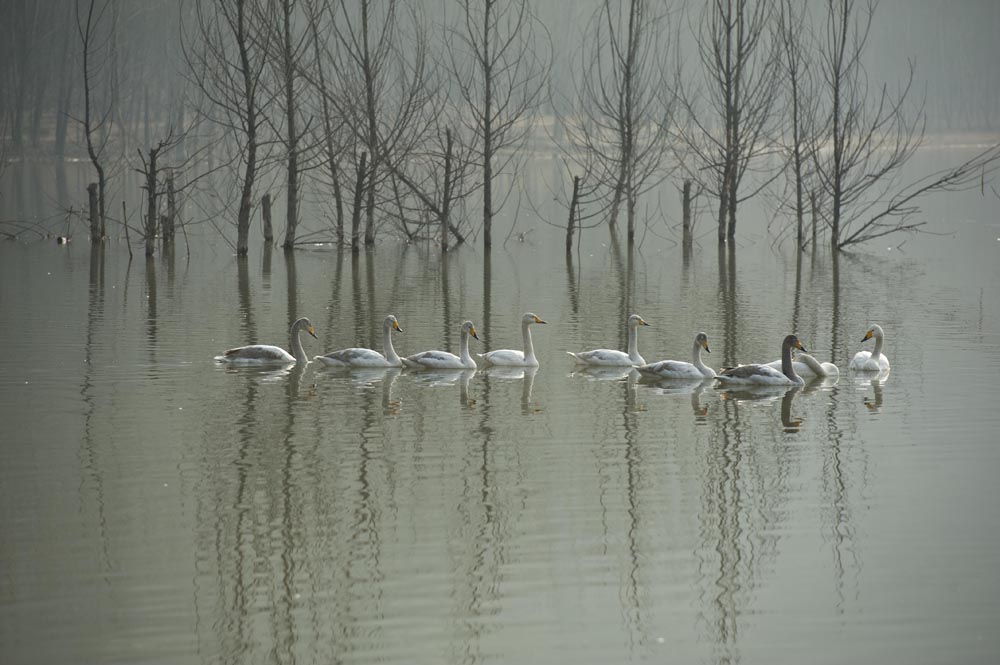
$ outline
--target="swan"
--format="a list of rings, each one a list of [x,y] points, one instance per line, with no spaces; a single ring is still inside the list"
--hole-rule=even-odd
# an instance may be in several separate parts
[[[628,339],[628,354],[618,350],[606,349],[598,349],[576,353],[566,352],[574,358],[576,364],[600,366],[629,366],[646,365],[645,361],[637,350],[637,329],[639,325],[646,326],[650,325],[637,314],[633,314],[627,319]]]
[[[672,360],[665,360],[643,365],[636,368],[639,372],[646,376],[671,379],[695,379],[699,380],[716,377],[716,371],[704,365],[701,359],[701,350],[704,349],[707,353],[711,353],[709,347],[706,333],[700,331],[695,337],[692,349],[692,363]]]
[[[299,335],[303,329],[316,339],[316,335],[313,326],[308,318],[303,317],[295,321],[290,329],[291,354],[277,346],[256,344],[230,349],[215,358],[216,361],[234,364],[260,365],[265,364],[289,364],[294,363],[303,364],[308,363],[308,359],[303,348]]]
[[[468,344],[469,335],[479,340],[474,325],[471,321],[466,321],[462,324],[460,344],[460,356],[444,351],[433,350],[421,352],[401,359],[404,366],[413,369],[476,369],[477,365],[469,353]]]
[[[385,355],[373,350],[365,348],[349,348],[314,357],[314,359],[328,366],[337,367],[401,367],[403,363],[393,347],[391,335],[393,331],[402,332],[395,316],[390,314],[383,321],[383,347]]]
[[[831,362],[825,362],[821,363],[811,355],[806,353],[799,353],[795,355],[792,363],[795,373],[806,379],[817,377],[839,377],[839,370],[836,365]],[[780,371],[782,361],[779,359],[766,364],[768,366]]]
[[[793,333],[783,338],[782,347],[781,372],[765,364],[747,364],[723,370],[717,377],[722,382],[728,384],[785,385],[801,385],[805,382],[795,371],[791,357],[791,349],[794,348],[805,351],[801,343]]]
[[[521,320],[521,325],[524,350],[500,349],[477,355],[485,361],[487,365],[518,367],[538,367],[539,363],[535,356],[529,326],[533,324],[544,324],[548,323],[532,313],[525,313]]]
[[[880,325],[874,324],[866,333],[861,341],[863,342],[874,337],[875,341],[874,350],[871,352],[864,350],[860,351],[854,356],[849,365],[852,370],[861,371],[872,371],[876,372],[885,371],[890,369],[890,364],[888,358],[882,353],[882,349],[884,340],[884,333]]]

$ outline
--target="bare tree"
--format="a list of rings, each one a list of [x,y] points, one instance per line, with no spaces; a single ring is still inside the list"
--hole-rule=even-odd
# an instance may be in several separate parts
[[[266,66],[266,57],[261,43],[259,26],[252,19],[263,14],[256,0],[199,0],[195,5],[196,43],[185,46],[184,53],[190,75],[209,107],[197,109],[205,118],[218,125],[236,143],[242,170],[237,223],[237,254],[244,257],[247,253],[254,189],[258,173],[262,130],[270,102],[263,84]]]
[[[670,28],[665,13],[651,6],[647,0],[630,0],[626,3],[604,0],[592,17],[584,33],[580,67],[574,80],[576,110],[562,120],[568,141],[567,156],[580,166],[594,169],[592,180],[606,191],[608,222],[614,234],[621,204],[625,202],[628,242],[634,242],[636,226],[636,204],[640,195],[660,182],[665,174],[663,163],[669,147],[669,129],[673,99],[667,73]]]
[[[100,242],[106,235],[106,179],[105,166],[102,160],[109,136],[113,105],[105,105],[101,113],[95,113],[96,102],[94,98],[98,77],[105,76],[112,66],[107,56],[106,51],[109,37],[101,29],[111,2],[107,0],[98,4],[97,0],[87,0],[85,14],[81,16],[81,2],[77,0],[76,7],[77,32],[82,46],[82,60],[84,91],[84,116],[82,120],[88,155],[98,176],[98,215],[91,214],[91,242]]]
[[[275,73],[275,81],[280,87],[280,92],[274,96],[279,99],[284,121],[283,131],[276,130],[285,153],[286,197],[286,232],[283,246],[286,251],[294,248],[299,219],[298,206],[300,191],[300,173],[303,167],[301,162],[304,150],[302,139],[309,134],[308,126],[300,121],[301,98],[305,88],[305,82],[300,73],[311,42],[310,32],[297,29],[297,2],[293,0],[278,0],[276,9],[277,17],[266,13],[261,18],[261,24],[269,33],[267,48]],[[274,3],[269,3],[269,7],[262,9],[267,12]]]
[[[458,0],[460,9],[458,21],[449,32],[448,49],[451,70],[458,87],[458,92],[468,109],[466,129],[472,135],[482,173],[483,221],[483,243],[488,250],[492,245],[492,219],[507,197],[495,201],[493,187],[498,174],[509,174],[516,169],[517,152],[513,148],[522,144],[530,129],[530,115],[540,103],[551,61],[550,49],[541,50],[535,32],[542,29],[527,0]]]
[[[773,38],[774,6],[772,0],[713,0],[702,11],[695,33],[705,90],[689,85],[682,79],[678,84],[679,99],[686,114],[685,123],[679,127],[679,137],[688,154],[680,156],[689,176],[698,181],[706,191],[719,197],[718,240],[723,242],[734,237],[738,204],[756,195],[779,174],[767,172],[763,164],[761,176],[748,193],[739,191],[745,175],[773,151],[770,136],[773,106],[777,91],[778,58],[777,40]]]
[[[809,16],[807,7],[791,0],[781,0],[779,18],[778,39],[781,51],[780,67],[781,79],[787,104],[781,139],[782,146],[787,158],[786,177],[793,191],[791,206],[796,220],[796,246],[802,251],[806,243],[804,228],[807,189],[812,171],[812,157],[815,146],[814,138],[817,98],[811,69],[810,54],[812,46]]]
[[[330,100],[335,97],[334,92],[328,84],[329,78],[327,72],[328,60],[325,56],[325,42],[320,39],[321,28],[324,35],[330,33],[323,22],[329,15],[329,3],[324,0],[306,0],[306,6],[313,58],[310,76],[305,76],[316,89],[320,105],[319,112],[321,123],[316,129],[320,134],[317,142],[322,146],[326,169],[330,178],[329,183],[334,199],[334,232],[338,242],[343,243],[345,239],[344,222],[344,206],[342,156],[350,143],[343,138],[344,120],[339,114],[335,115],[335,109]]]

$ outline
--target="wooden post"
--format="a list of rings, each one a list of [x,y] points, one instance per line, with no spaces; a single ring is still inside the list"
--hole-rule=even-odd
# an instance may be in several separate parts
[[[98,204],[98,183],[90,183],[87,188],[88,193],[89,211],[91,238],[92,243],[100,243],[102,240],[102,235],[100,231],[100,218]]]
[[[271,244],[273,241],[273,231],[271,215],[271,198],[270,194],[264,194],[261,201],[264,239],[266,243]]]
[[[577,215],[577,210],[579,203],[580,176],[574,176],[573,181],[573,190],[569,210],[569,214],[566,237],[566,253],[570,254],[572,250],[573,239]]]

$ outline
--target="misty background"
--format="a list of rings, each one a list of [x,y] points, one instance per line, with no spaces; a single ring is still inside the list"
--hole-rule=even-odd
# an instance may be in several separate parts
[[[650,75],[643,81],[667,126],[643,187],[655,194],[636,213],[646,225],[679,218],[681,181],[693,178],[704,218],[712,219],[719,194],[697,184],[705,164],[684,164],[690,152],[678,137],[689,110],[679,103],[681,88],[704,89],[705,71],[698,58],[699,18],[711,5],[698,3],[603,3],[596,0],[499,3],[510,14],[500,20],[497,34],[515,34],[510,80],[511,125],[493,160],[494,192],[484,193],[482,133],[461,101],[482,95],[467,64],[473,59],[463,3],[441,1],[349,3],[313,0],[280,3],[116,0],[4,0],[0,64],[0,170],[0,209],[7,237],[36,237],[21,225],[67,235],[85,231],[89,207],[87,184],[99,180],[92,162],[100,162],[106,182],[100,205],[108,219],[103,234],[121,237],[125,220],[134,233],[164,234],[158,216],[169,216],[183,232],[225,237],[236,248],[239,218],[247,217],[256,243],[267,206],[276,243],[286,239],[289,214],[301,226],[288,242],[349,241],[353,213],[367,245],[380,236],[438,239],[437,219],[447,215],[455,231],[449,242],[484,238],[484,216],[508,214],[494,235],[508,236],[517,214],[532,210],[554,226],[563,227],[573,199],[573,176],[582,174],[577,231],[598,227],[618,210],[613,189],[590,158],[572,159],[583,143],[570,126],[588,100],[581,92],[596,49],[594,21],[602,8],[616,12],[619,27],[635,5],[649,18]],[[863,78],[870,90],[899,94],[914,73],[902,107],[926,144],[979,148],[991,146],[1000,125],[1000,73],[996,66],[1000,6],[989,1],[946,2],[885,0],[877,4],[863,52]],[[371,33],[384,41],[384,73],[377,80],[381,150],[366,149],[362,116],[354,117],[357,76],[345,71],[345,45],[359,33],[361,6],[370,11]],[[237,86],[232,34],[226,34],[226,11],[244,5],[247,36],[256,58],[255,173],[245,205],[247,153],[245,99],[226,97],[225,86]],[[775,149],[749,168],[748,181],[763,217],[788,216],[789,189],[784,158]],[[278,25],[282,9],[288,9],[294,91],[284,90]],[[804,16],[817,38],[823,35],[827,2],[811,2]],[[444,116],[450,120],[455,142],[451,179],[444,177]],[[790,111],[783,98],[770,109],[770,141],[779,135]],[[527,163],[542,164],[544,177],[523,177]],[[289,160],[294,147],[298,175],[290,181]],[[445,179],[451,183],[450,206],[442,206]],[[865,14],[867,2],[851,7],[854,16]],[[286,120],[293,115],[298,126],[290,135]],[[784,3],[761,3],[777,14]],[[149,202],[150,181],[159,200]]]

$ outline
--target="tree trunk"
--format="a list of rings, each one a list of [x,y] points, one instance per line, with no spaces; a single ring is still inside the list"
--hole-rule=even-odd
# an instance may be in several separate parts
[[[174,241],[177,210],[176,209],[176,196],[173,172],[169,171],[166,179],[167,187],[167,213],[165,217],[165,221],[162,226],[162,236],[164,243],[171,243]]]
[[[145,223],[145,256],[152,256],[155,249],[155,234],[158,215],[157,204],[157,159],[160,147],[149,148],[149,159],[146,171],[147,211]]]
[[[100,225],[98,195],[98,183],[90,183],[87,188],[88,193],[89,211],[91,238],[92,243],[100,243],[103,237],[101,232]]]
[[[577,210],[579,203],[580,176],[574,176],[573,181],[573,190],[569,209],[569,213],[566,236],[566,249],[567,255],[571,253],[572,249],[574,233],[577,216]]]
[[[271,196],[269,193],[262,195],[261,206],[263,229],[263,234],[265,242],[270,246],[274,241],[271,211]]]
[[[286,233],[283,246],[286,251],[294,248],[298,220],[297,216],[298,182],[298,138],[296,126],[296,101],[294,87],[295,76],[291,30],[291,16],[292,8],[289,0],[282,2],[283,18],[283,44],[285,96],[287,157],[286,218]]]
[[[367,162],[367,152],[363,152],[356,172],[356,177],[352,215],[352,229],[351,242],[352,252],[356,254],[360,251],[360,220],[362,204],[365,188],[365,182]]]
[[[444,173],[444,183],[440,218],[441,223],[440,230],[441,244],[441,248],[444,253],[448,250],[449,229],[448,225],[450,213],[450,206],[452,193],[451,189],[452,181],[452,162],[453,140],[450,128],[446,130],[446,143]]]
[[[682,196],[682,224],[683,242],[687,244],[692,242],[691,213],[691,197],[692,181],[686,178],[683,183]]]

